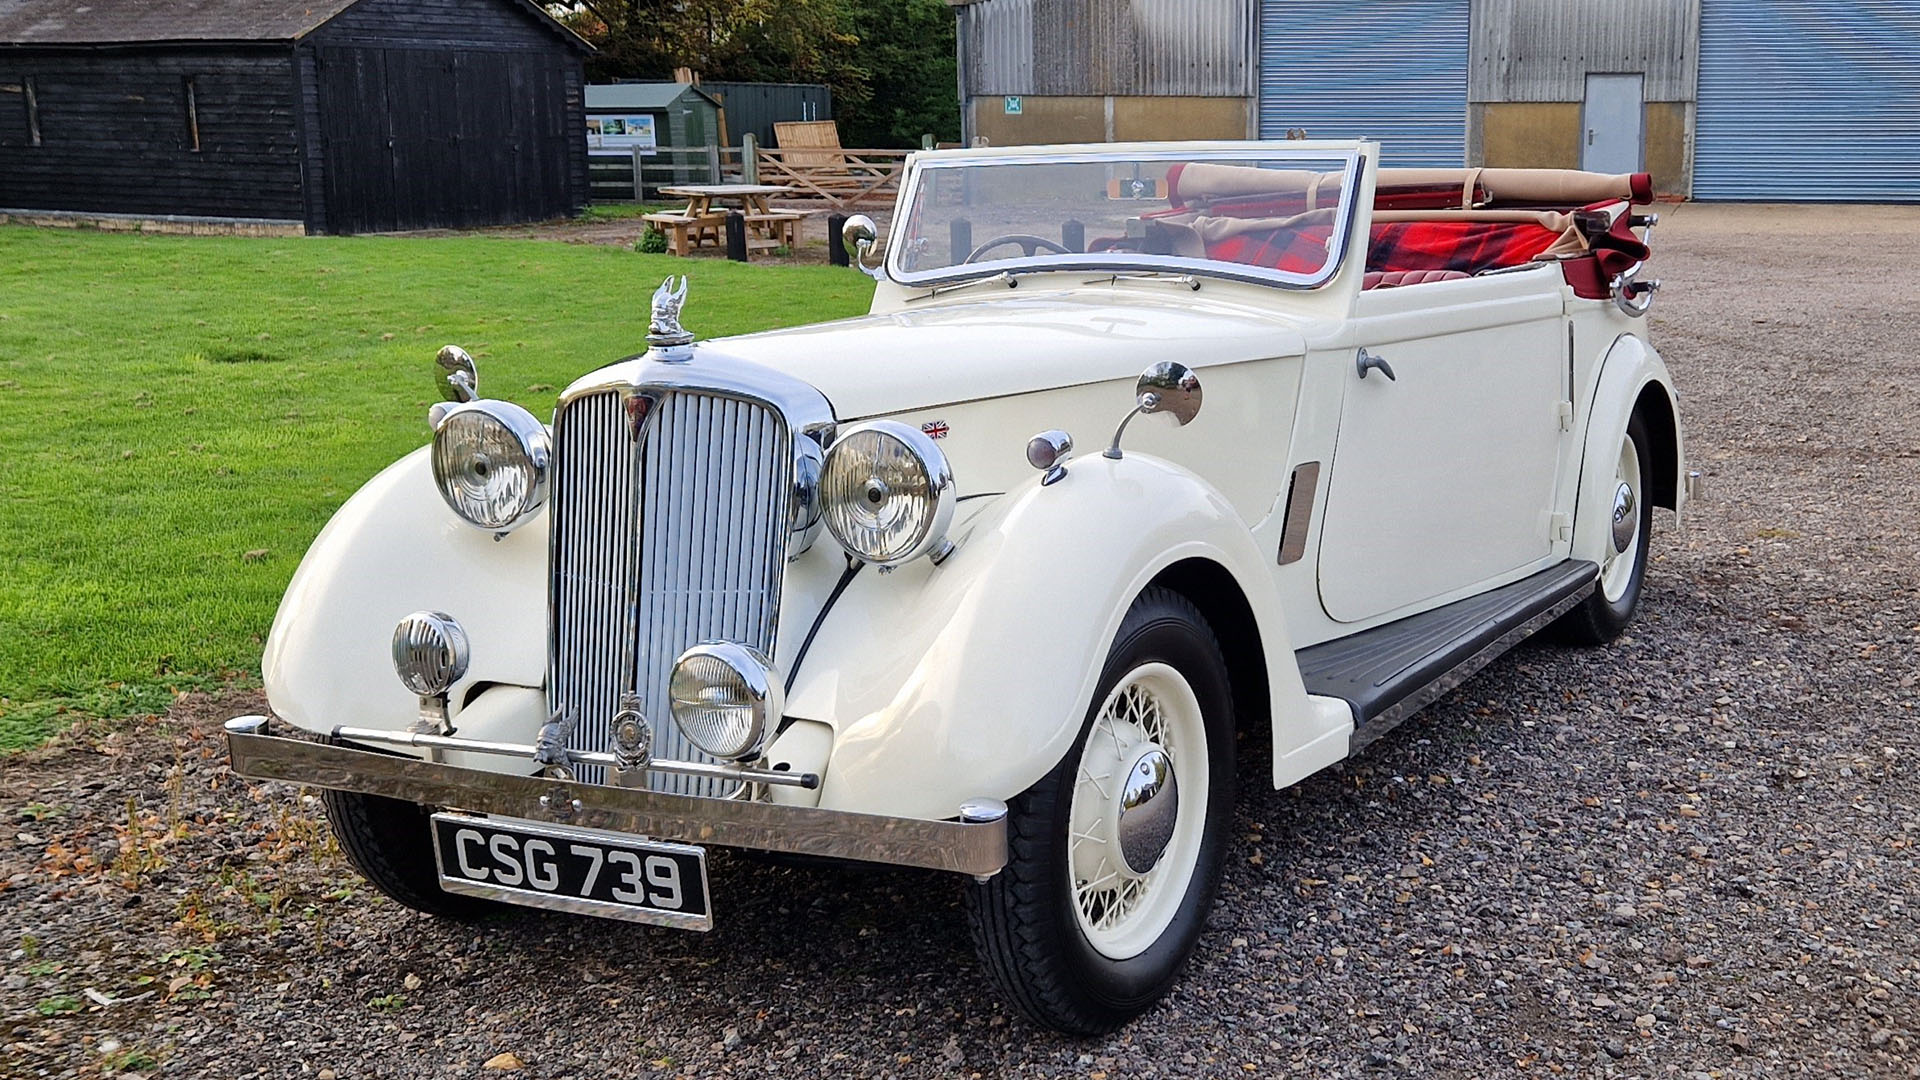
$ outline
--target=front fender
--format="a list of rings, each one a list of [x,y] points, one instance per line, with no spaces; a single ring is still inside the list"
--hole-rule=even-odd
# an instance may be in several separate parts
[[[1684,510],[1686,464],[1676,404],[1677,396],[1664,361],[1650,345],[1636,336],[1624,335],[1615,341],[1602,362],[1589,410],[1575,514],[1572,557],[1602,563],[1611,548],[1611,522],[1616,462],[1622,439],[1637,403],[1647,391],[1664,396],[1665,416],[1650,417],[1651,423],[1669,426],[1669,430],[1649,432],[1653,438],[1671,437],[1672,459],[1669,463],[1676,520]]]
[[[389,650],[394,627],[404,615],[419,609],[443,610],[460,621],[470,637],[473,659],[470,671],[448,694],[455,709],[467,699],[469,687],[490,682],[537,688],[543,684],[546,662],[548,519],[545,513],[500,539],[460,520],[444,503],[432,478],[427,447],[398,460],[367,483],[341,507],[306,553],[281,603],[263,654],[263,675],[268,699],[276,715],[307,731],[325,732],[340,724],[397,729],[413,722],[418,704],[393,673]]]
[[[1187,558],[1213,560],[1232,575],[1247,599],[1264,648],[1274,717],[1301,716],[1308,706],[1263,555],[1225,497],[1194,474],[1158,458],[1131,453],[1119,461],[1093,456],[1072,461],[1065,480],[1044,488],[1034,479],[1007,493],[957,531],[958,548],[941,566],[922,559],[889,575],[864,570],[824,620],[788,695],[787,715],[830,723],[836,735],[821,793],[821,807],[927,818],[952,818],[963,800],[976,797],[1011,798],[1041,778],[1061,760],[1077,738],[1111,640],[1132,600],[1164,569]]]

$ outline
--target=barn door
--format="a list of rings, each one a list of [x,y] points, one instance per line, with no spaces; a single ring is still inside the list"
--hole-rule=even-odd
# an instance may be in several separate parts
[[[340,233],[471,227],[537,220],[562,215],[571,208],[563,65],[539,53],[332,48],[320,50],[320,84],[329,231]]]
[[[334,234],[348,234],[387,231],[395,229],[390,120],[384,50],[322,47],[316,55],[327,229]]]

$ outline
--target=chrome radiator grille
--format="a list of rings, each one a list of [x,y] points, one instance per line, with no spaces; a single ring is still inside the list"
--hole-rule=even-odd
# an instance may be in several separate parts
[[[654,731],[654,757],[712,761],[685,740],[669,715],[666,686],[673,662],[686,647],[715,638],[753,646],[772,655],[783,569],[794,452],[781,415],[759,403],[690,391],[665,392],[644,412],[623,391],[611,390],[576,399],[557,417],[552,493],[553,650],[548,692],[551,707],[566,707],[577,717],[571,747],[589,751],[609,750],[611,720],[623,691],[635,690]],[[649,786],[682,794],[726,795],[736,787],[727,781],[651,773]],[[582,780],[604,783],[604,768],[580,768]],[[644,416],[638,441],[628,417]]]

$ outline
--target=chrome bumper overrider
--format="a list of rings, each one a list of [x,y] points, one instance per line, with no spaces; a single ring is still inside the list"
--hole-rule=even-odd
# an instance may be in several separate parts
[[[954,821],[894,817],[733,799],[719,799],[482,771],[348,747],[269,735],[265,717],[249,716],[228,721],[226,728],[232,769],[239,776],[390,797],[435,807],[619,832],[648,838],[936,869],[986,877],[998,872],[1007,862],[1005,806],[990,799],[967,803]]]

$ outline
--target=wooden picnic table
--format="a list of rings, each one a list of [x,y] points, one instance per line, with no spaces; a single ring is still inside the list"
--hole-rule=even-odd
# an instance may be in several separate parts
[[[788,185],[742,184],[687,185],[661,188],[661,194],[688,200],[685,210],[645,215],[644,220],[660,227],[668,234],[670,251],[681,256],[703,246],[724,246],[724,227],[729,205],[740,206],[749,231],[748,250],[766,250],[795,246],[796,226],[804,212],[773,209],[770,204],[771,197],[792,192]]]

